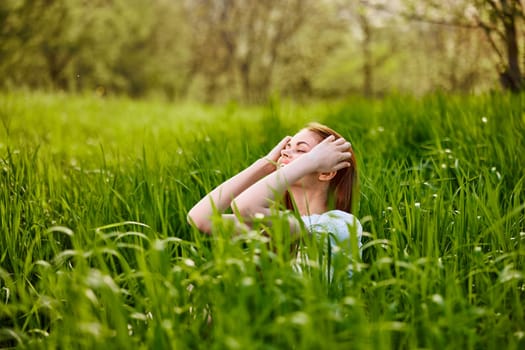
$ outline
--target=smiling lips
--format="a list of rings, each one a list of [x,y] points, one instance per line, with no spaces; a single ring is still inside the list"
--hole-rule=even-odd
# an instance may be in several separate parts
[[[286,165],[290,163],[291,161],[287,159],[283,159],[279,162],[281,167]]]

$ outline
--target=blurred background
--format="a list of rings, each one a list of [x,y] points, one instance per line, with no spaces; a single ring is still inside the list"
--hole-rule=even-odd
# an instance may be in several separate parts
[[[463,93],[476,93],[503,89],[517,92],[524,89],[525,49],[525,0],[174,0],[1,0],[0,5],[0,90],[22,89],[129,96],[135,98],[159,97],[170,101],[184,99],[218,103],[232,100],[253,103],[260,102],[275,94],[300,99],[341,97],[351,94],[378,97],[393,93],[423,94],[439,90]]]

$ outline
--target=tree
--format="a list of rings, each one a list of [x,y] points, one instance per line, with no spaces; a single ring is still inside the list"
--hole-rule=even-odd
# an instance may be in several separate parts
[[[478,12],[472,14],[476,22],[485,32],[500,60],[500,76],[501,82],[504,88],[517,92],[525,89],[524,79],[520,65],[520,47],[523,48],[525,35],[523,28],[525,16],[525,8],[520,0],[476,0],[474,3]]]
[[[207,98],[212,100],[227,87],[229,96],[239,97],[246,101],[260,101],[266,99],[273,89],[286,89],[282,82],[274,80],[275,76],[287,70],[298,72],[294,67],[301,67],[312,70],[313,60],[309,50],[322,44],[314,41],[331,28],[323,3],[312,0],[200,0],[186,2],[186,14],[192,34],[191,46],[192,58],[191,68],[194,73],[205,77],[205,87]],[[287,76],[289,80],[299,90],[307,91],[309,82],[306,77]],[[312,28],[317,31],[317,38],[312,38],[308,33]],[[318,61],[323,60],[322,52],[316,52]],[[323,47],[327,49],[332,43],[328,39]]]
[[[201,1],[186,1],[186,11],[193,36],[191,47],[193,54],[192,71],[205,75],[208,82],[206,87],[208,99],[213,99],[217,89],[224,84],[230,87],[239,86],[243,99],[250,101],[259,100],[267,96],[271,87],[273,71],[280,58],[280,50],[290,39],[302,25],[306,11],[308,1],[298,0],[281,1],[275,0],[260,1],[250,0],[199,0]]]
[[[178,96],[184,89],[182,80],[186,65],[184,31],[179,24],[182,15],[177,2],[133,0],[22,0],[16,1],[8,0],[0,4],[0,87],[26,86],[32,88],[47,88],[69,91],[90,91],[122,93],[137,97],[160,90],[170,97]]]
[[[524,78],[522,74],[523,67],[520,66],[520,52],[525,44],[525,10],[522,0],[491,0],[435,1],[429,0],[416,2],[405,0],[405,9],[401,12],[404,17],[414,20],[423,21],[445,25],[451,25],[474,29],[482,29],[493,50],[498,59],[496,66],[503,88],[516,92],[525,89]]]
[[[343,1],[339,3],[339,11],[349,24],[350,28],[358,31],[357,37],[359,38],[362,60],[362,92],[364,96],[372,96],[377,92],[374,85],[374,81],[376,77],[376,71],[390,59],[397,43],[391,40],[389,50],[380,54],[373,48],[380,42],[385,42],[381,40],[380,27],[384,26],[388,23],[392,22],[392,16],[388,11],[384,11],[386,4],[377,2],[371,3],[364,1],[357,2],[353,1]]]

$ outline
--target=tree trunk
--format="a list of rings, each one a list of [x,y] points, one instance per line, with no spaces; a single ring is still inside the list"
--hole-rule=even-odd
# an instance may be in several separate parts
[[[363,34],[362,46],[363,56],[363,94],[368,97],[372,96],[373,90],[373,64],[372,60],[373,60],[371,49],[370,47],[372,39],[371,36],[372,36],[371,27],[368,19],[365,14],[360,14],[360,23]]]
[[[503,9],[502,18],[504,29],[504,33],[507,61],[507,66],[505,71],[500,76],[501,82],[504,87],[514,92],[518,92],[522,90],[524,86],[519,63],[519,50],[516,23],[516,17],[517,5],[509,5],[508,0],[501,0],[502,7]]]

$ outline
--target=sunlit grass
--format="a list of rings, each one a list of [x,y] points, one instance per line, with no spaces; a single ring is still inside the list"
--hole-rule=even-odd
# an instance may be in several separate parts
[[[525,160],[525,108],[521,96],[495,94],[475,97],[435,95],[420,99],[394,95],[378,102],[359,99],[302,106],[278,99],[265,106],[206,106],[195,104],[170,105],[162,102],[41,94],[5,93],[0,96],[0,347],[61,348],[385,348],[498,348],[519,349],[525,345],[525,317],[522,304],[525,293]],[[290,252],[286,225],[277,221],[270,230],[272,241],[257,230],[233,238],[229,227],[217,220],[215,234],[210,237],[195,231],[186,224],[186,211],[209,190],[262,155],[286,134],[291,134],[312,119],[336,128],[352,142],[359,162],[362,192],[358,214],[365,230],[362,258],[344,247],[334,260],[327,260],[325,240],[304,239],[299,263]]]

